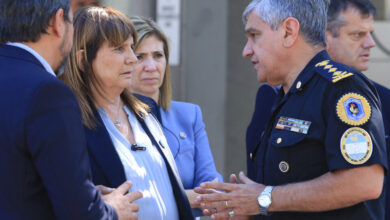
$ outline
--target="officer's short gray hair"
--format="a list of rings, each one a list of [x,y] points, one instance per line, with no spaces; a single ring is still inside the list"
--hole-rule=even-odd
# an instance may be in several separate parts
[[[287,17],[294,17],[300,22],[300,32],[307,42],[313,45],[321,45],[326,46],[326,40],[325,33],[327,22],[327,11],[329,4],[329,0],[253,0],[246,8],[243,14],[243,21],[246,25],[249,15],[252,11],[258,15],[265,23],[269,24],[272,30],[276,30],[283,22]]]

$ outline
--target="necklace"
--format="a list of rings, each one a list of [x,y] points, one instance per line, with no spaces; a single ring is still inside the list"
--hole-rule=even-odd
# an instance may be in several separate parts
[[[120,121],[116,119],[115,121],[114,119],[114,125],[120,127],[121,127],[121,122]]]
[[[118,127],[121,127],[121,121],[119,119],[119,115],[121,107],[119,106],[121,106],[121,102],[119,101],[117,112],[116,117],[113,121],[114,125]]]

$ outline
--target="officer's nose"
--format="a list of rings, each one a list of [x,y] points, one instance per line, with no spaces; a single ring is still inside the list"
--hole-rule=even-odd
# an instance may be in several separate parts
[[[252,56],[254,53],[254,52],[249,41],[250,40],[248,40],[243,49],[243,51],[242,55],[244,58],[248,58]]]

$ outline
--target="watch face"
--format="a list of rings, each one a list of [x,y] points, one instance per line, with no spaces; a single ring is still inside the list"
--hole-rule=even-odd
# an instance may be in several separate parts
[[[260,206],[264,207],[268,207],[270,205],[271,201],[270,197],[266,195],[262,195],[262,197],[261,195],[258,201],[260,205]]]

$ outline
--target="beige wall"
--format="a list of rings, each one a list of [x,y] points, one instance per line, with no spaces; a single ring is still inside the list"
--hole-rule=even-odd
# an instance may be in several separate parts
[[[121,11],[124,13],[128,16],[138,15],[143,16],[150,17],[154,17],[155,13],[155,1],[157,0],[100,0],[101,4],[103,5],[112,7]]]
[[[371,79],[389,88],[390,88],[390,56],[385,54],[378,46],[371,50],[371,59],[368,71],[364,73]],[[381,43],[390,51],[390,21],[376,21],[375,24],[375,34],[378,38]]]

